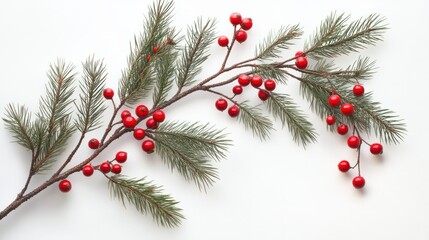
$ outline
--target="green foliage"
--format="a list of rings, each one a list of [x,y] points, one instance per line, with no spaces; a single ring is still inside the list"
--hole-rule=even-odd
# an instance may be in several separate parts
[[[293,43],[290,41],[297,39],[302,35],[302,31],[298,25],[294,25],[292,26],[285,26],[281,27],[277,32],[271,30],[268,35],[264,41],[257,46],[255,54],[255,58],[259,60],[267,60],[273,58],[277,58],[281,57],[282,50],[288,50]]]
[[[181,213],[181,209],[176,206],[178,202],[174,200],[171,196],[163,193],[161,188],[148,181],[144,178],[140,179],[129,179],[124,176],[117,175],[115,176],[109,177],[109,185],[108,185],[112,195],[120,200],[126,207],[125,202],[127,202],[134,205],[137,210],[143,213],[150,213],[158,224],[168,227],[177,227],[185,217]]]
[[[255,64],[252,68],[252,72],[253,72],[266,79],[275,79],[277,83],[285,84],[288,77],[287,73],[288,73],[286,69],[280,68],[275,64]]]
[[[162,103],[166,100],[167,96],[173,85],[175,75],[176,67],[177,52],[173,47],[167,46],[168,48],[165,53],[161,55],[155,65],[156,80],[155,87],[153,95],[153,103],[154,107]]]
[[[34,146],[32,138],[32,131],[31,114],[25,106],[20,105],[8,104],[6,107],[6,112],[5,117],[2,117],[6,127],[15,139],[16,142],[27,149],[34,151],[35,146]]]
[[[247,102],[243,102],[239,103],[235,103],[240,107],[239,121],[244,124],[246,129],[251,129],[254,135],[258,136],[262,140],[266,140],[269,136],[270,132],[273,128],[273,125],[270,119],[263,115],[261,111],[258,107],[252,107],[247,104]]]

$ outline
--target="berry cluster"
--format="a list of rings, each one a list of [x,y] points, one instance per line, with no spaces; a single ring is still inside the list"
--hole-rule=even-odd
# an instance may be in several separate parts
[[[224,47],[230,48],[235,40],[240,43],[243,43],[247,38],[247,31],[251,29],[253,25],[253,22],[251,18],[242,18],[241,14],[235,12],[230,15],[230,21],[231,23],[234,27],[234,33],[233,40],[230,47],[229,42],[230,44],[229,39],[228,37],[223,35],[218,37],[218,42],[219,46]],[[238,30],[237,31],[237,26],[240,26]]]

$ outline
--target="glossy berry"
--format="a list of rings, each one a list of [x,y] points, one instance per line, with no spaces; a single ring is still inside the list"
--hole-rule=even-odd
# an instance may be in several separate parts
[[[247,33],[243,30],[239,30],[238,32],[237,30],[236,36],[236,40],[240,43],[244,42],[245,40],[246,42],[247,37]]]
[[[269,92],[265,90],[260,89],[258,93],[258,97],[263,101],[267,100],[270,96]]]
[[[305,57],[305,53],[302,51],[297,51],[295,54],[295,56],[296,58],[301,57]]]
[[[151,55],[147,55],[146,57],[146,61],[149,62],[151,59]]]
[[[165,113],[161,110],[156,110],[153,114],[152,116],[155,121],[158,122],[163,122],[165,119]]]
[[[251,29],[253,25],[253,22],[251,18],[243,18],[242,20],[241,27],[243,30],[247,30],[246,31]]]
[[[307,67],[308,63],[308,61],[306,57],[300,57],[296,58],[295,64],[297,68],[301,69],[305,69]]]
[[[251,79],[251,85],[256,88],[260,87],[263,83],[263,79],[258,75],[254,75]]]
[[[61,181],[60,181],[58,186],[61,192],[69,192],[71,190],[72,186],[71,182],[69,180],[65,179]]]
[[[156,54],[158,52],[159,48],[158,47],[154,47],[153,49],[153,53]]]
[[[234,86],[232,90],[235,95],[239,95],[243,92],[243,88],[239,85],[235,86]]]
[[[349,103],[346,103],[342,105],[340,109],[343,115],[348,116],[352,115],[354,113],[354,109],[353,105]]]
[[[131,116],[131,112],[127,110],[123,110],[121,114],[121,119],[123,120],[127,117]]]
[[[341,103],[341,99],[339,95],[334,94],[332,95],[328,98],[328,104],[332,107],[338,107]]]
[[[339,126],[338,124],[337,131],[340,135],[344,135],[348,133],[348,126],[345,124],[340,124]]]
[[[121,173],[122,169],[122,166],[119,164],[113,164],[111,170],[112,173],[117,174]]]
[[[342,172],[346,172],[349,171],[350,167],[350,163],[346,160],[341,160],[343,161],[340,161],[338,165],[338,169]]]
[[[276,82],[274,80],[268,79],[264,82],[265,89],[269,91],[273,91],[276,87]]]
[[[242,86],[246,86],[250,84],[251,80],[250,76],[249,76],[246,74],[240,74],[238,78],[238,83]]]
[[[82,169],[82,172],[84,176],[88,176],[88,177],[92,175],[93,175],[94,171],[94,170],[93,166],[88,164],[89,165],[85,165]]]
[[[150,129],[156,129],[158,127],[158,123],[152,118],[148,118],[150,119],[147,119],[146,124],[147,128]]]
[[[326,118],[326,123],[329,125],[334,125],[336,121],[335,116],[331,115]]]
[[[219,46],[224,47],[228,46],[229,42],[229,41],[228,37],[224,36],[220,36],[218,39],[218,42]]]
[[[108,162],[104,162],[100,165],[99,170],[104,173],[109,173],[111,170],[111,164]]]
[[[132,129],[136,126],[137,122],[135,118],[131,116],[129,116],[123,119],[123,124],[125,128]]]
[[[122,163],[126,162],[127,158],[127,153],[123,151],[120,151],[116,153],[115,159],[118,163]]]
[[[136,115],[140,118],[142,118],[146,117],[149,113],[149,109],[144,105],[138,105],[135,110]]]
[[[370,152],[375,155],[382,154],[383,152],[383,146],[379,143],[373,143],[370,147]]]
[[[144,139],[146,135],[145,134],[145,130],[141,128],[138,128],[134,129],[133,135],[135,139],[140,140]]]
[[[361,142],[359,137],[357,136],[350,136],[347,141],[348,146],[351,148],[358,148],[360,146]]]
[[[237,117],[239,114],[240,110],[238,106],[236,105],[231,106],[228,110],[228,114],[232,117]]]
[[[142,143],[142,147],[143,151],[144,151],[148,153],[152,153],[154,150],[155,145],[153,141],[151,140],[146,140]]]
[[[359,84],[358,84],[353,87],[353,91],[354,95],[358,96],[362,96],[363,95],[365,90],[363,86]]]
[[[363,188],[365,184],[365,179],[361,176],[356,176],[352,181],[353,186],[358,189]]]
[[[242,17],[240,13],[235,12],[230,15],[230,20],[231,24],[235,25],[233,26],[238,25],[242,23]]]
[[[100,143],[98,139],[94,138],[93,138],[89,140],[88,144],[89,148],[93,149],[97,149],[99,147]]]
[[[108,99],[112,99],[114,95],[114,93],[113,89],[109,88],[105,88],[103,92],[103,94],[104,98]]]
[[[221,98],[220,98],[216,101],[215,105],[216,107],[219,111],[223,111],[226,110],[227,106],[228,108],[228,103],[225,99]]]

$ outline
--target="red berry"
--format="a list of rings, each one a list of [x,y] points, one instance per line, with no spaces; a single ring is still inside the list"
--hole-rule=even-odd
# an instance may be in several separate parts
[[[145,138],[145,131],[141,128],[136,128],[133,133],[134,138],[138,140],[141,140]]]
[[[338,107],[341,103],[341,99],[339,95],[334,94],[332,95],[328,98],[328,104],[332,107]]]
[[[119,163],[124,163],[127,159],[127,153],[123,151],[119,151],[119,153],[118,151],[115,157],[115,160]]]
[[[127,117],[131,116],[131,115],[130,111],[126,110],[123,110],[121,114],[121,119],[123,120]]]
[[[122,169],[121,165],[119,164],[113,164],[111,171],[112,173],[117,174],[121,173]]]
[[[341,111],[345,116],[349,116],[353,114],[354,113],[354,109],[353,105],[349,103],[346,103],[341,106]]]
[[[243,30],[239,30],[238,32],[237,30],[236,36],[236,40],[240,43],[244,42],[247,38],[247,33]]]
[[[82,168],[82,173],[83,171],[84,176],[89,176],[93,175],[94,171],[94,167],[93,169],[92,165],[88,165],[90,164],[86,165]]]
[[[152,116],[155,121],[158,122],[163,122],[165,119],[165,113],[161,110],[156,110],[153,114]]]
[[[114,95],[114,93],[113,89],[109,88],[105,88],[103,92],[103,96],[107,99],[112,99]]]
[[[246,86],[250,84],[251,80],[251,78],[246,74],[243,74],[239,75],[238,79],[238,83],[242,86]]]
[[[235,86],[234,86],[232,90],[235,95],[240,95],[243,91],[242,87],[239,85]]]
[[[296,67],[298,67],[300,69],[305,69],[307,67],[308,63],[308,61],[306,57],[299,57],[295,59],[297,60],[296,61],[295,63]]]
[[[149,113],[149,109],[144,105],[138,105],[135,110],[136,115],[140,118],[142,118],[146,117]]]
[[[331,115],[326,118],[326,123],[329,125],[334,125],[336,121],[335,116]]]
[[[131,116],[129,116],[124,119],[123,120],[123,124],[125,128],[132,129],[136,126],[137,122],[135,118]]]
[[[353,91],[354,95],[358,96],[362,96],[363,95],[365,90],[363,86],[359,84],[358,84],[353,87]]]
[[[94,138],[93,138],[89,140],[88,144],[89,148],[93,149],[97,149],[99,147],[100,143],[98,139]]]
[[[158,47],[154,47],[153,49],[153,53],[156,54],[158,52],[159,48]]]
[[[235,25],[233,26],[238,25],[242,23],[242,17],[240,13],[235,12],[230,15],[230,20],[231,24]]]
[[[264,82],[265,89],[269,91],[273,91],[276,87],[276,82],[274,80],[268,79]]]
[[[65,179],[59,182],[59,188],[61,192],[69,192],[71,190],[72,186],[71,182],[69,180]]]
[[[111,170],[111,164],[108,162],[103,162],[100,166],[99,168],[101,172],[105,173],[109,173]]]
[[[360,146],[361,142],[359,137],[357,136],[350,136],[347,141],[348,146],[351,148],[358,148]]]
[[[147,55],[146,57],[146,61],[149,62],[151,59],[151,55]]]
[[[228,102],[224,99],[223,98],[219,98],[216,102],[215,104],[216,108],[220,111],[224,111],[228,106]]]
[[[383,146],[379,143],[373,143],[370,147],[370,152],[375,155],[382,154],[383,152]]]
[[[241,27],[243,30],[247,30],[246,31],[251,29],[253,25],[253,22],[251,18],[243,18],[242,20]]]
[[[251,85],[256,88],[260,87],[263,83],[263,79],[258,75],[254,75],[251,79]]]
[[[363,188],[365,184],[365,180],[364,178],[360,176],[356,176],[352,181],[354,187],[358,189]]]
[[[297,51],[295,54],[295,56],[296,58],[301,57],[305,57],[305,53],[302,51]]]
[[[270,96],[269,92],[265,90],[260,89],[258,93],[258,97],[263,101],[267,100]]]
[[[145,152],[150,153],[152,153],[154,150],[155,145],[153,141],[151,140],[145,140],[142,144],[142,148]]]
[[[158,127],[158,123],[152,118],[148,118],[150,119],[147,119],[146,124],[147,128],[152,129],[156,129]]]
[[[218,42],[219,46],[224,47],[228,46],[229,42],[229,41],[228,37],[224,36],[220,36],[218,39]]]
[[[232,117],[237,117],[239,114],[240,110],[238,106],[236,105],[231,106],[228,110],[228,114]]]
[[[344,135],[347,134],[348,130],[348,126],[345,124],[340,124],[339,126],[338,124],[337,131],[340,135]]]
[[[347,172],[350,168],[350,164],[347,160],[343,160],[341,161],[340,161],[338,165],[338,169],[342,172]]]

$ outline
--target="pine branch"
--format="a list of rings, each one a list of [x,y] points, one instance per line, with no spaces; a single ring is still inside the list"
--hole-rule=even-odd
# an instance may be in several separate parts
[[[169,195],[163,194],[161,187],[155,185],[144,178],[140,179],[129,179],[124,176],[118,175],[116,176],[108,177],[109,181],[108,185],[112,195],[113,196],[118,199],[126,206],[126,201],[130,204],[134,205],[136,209],[142,213],[150,213],[156,222],[162,226],[171,227],[177,227],[185,217],[181,213],[181,209],[176,206],[179,203]]]
[[[251,129],[254,135],[258,136],[262,140],[266,140],[269,136],[271,130],[273,130],[273,125],[269,118],[263,115],[261,111],[258,107],[252,107],[248,105],[246,101],[240,103],[236,102],[240,109],[239,121],[244,124],[246,129]]]
[[[266,79],[274,79],[279,83],[286,84],[288,77],[287,71],[285,69],[277,67],[276,64],[254,64],[251,71]]]
[[[173,47],[168,46],[168,48],[164,54],[160,56],[158,60],[155,65],[155,71],[157,75],[156,79],[156,83],[153,95],[153,106],[155,107],[164,102],[165,102],[169,92],[171,89],[174,81],[176,66],[177,53]]]
[[[300,25],[293,25],[291,26],[283,26],[276,32],[271,30],[268,35],[264,41],[257,46],[255,54],[255,58],[259,60],[266,60],[272,58],[279,58],[282,50],[288,50],[293,43],[291,41],[299,38],[303,33],[299,26]]]
[[[15,142],[27,149],[32,151],[36,150],[32,138],[32,132],[31,114],[26,107],[12,104],[8,104],[6,107],[6,113],[3,119],[5,126],[9,131],[15,139]]]

